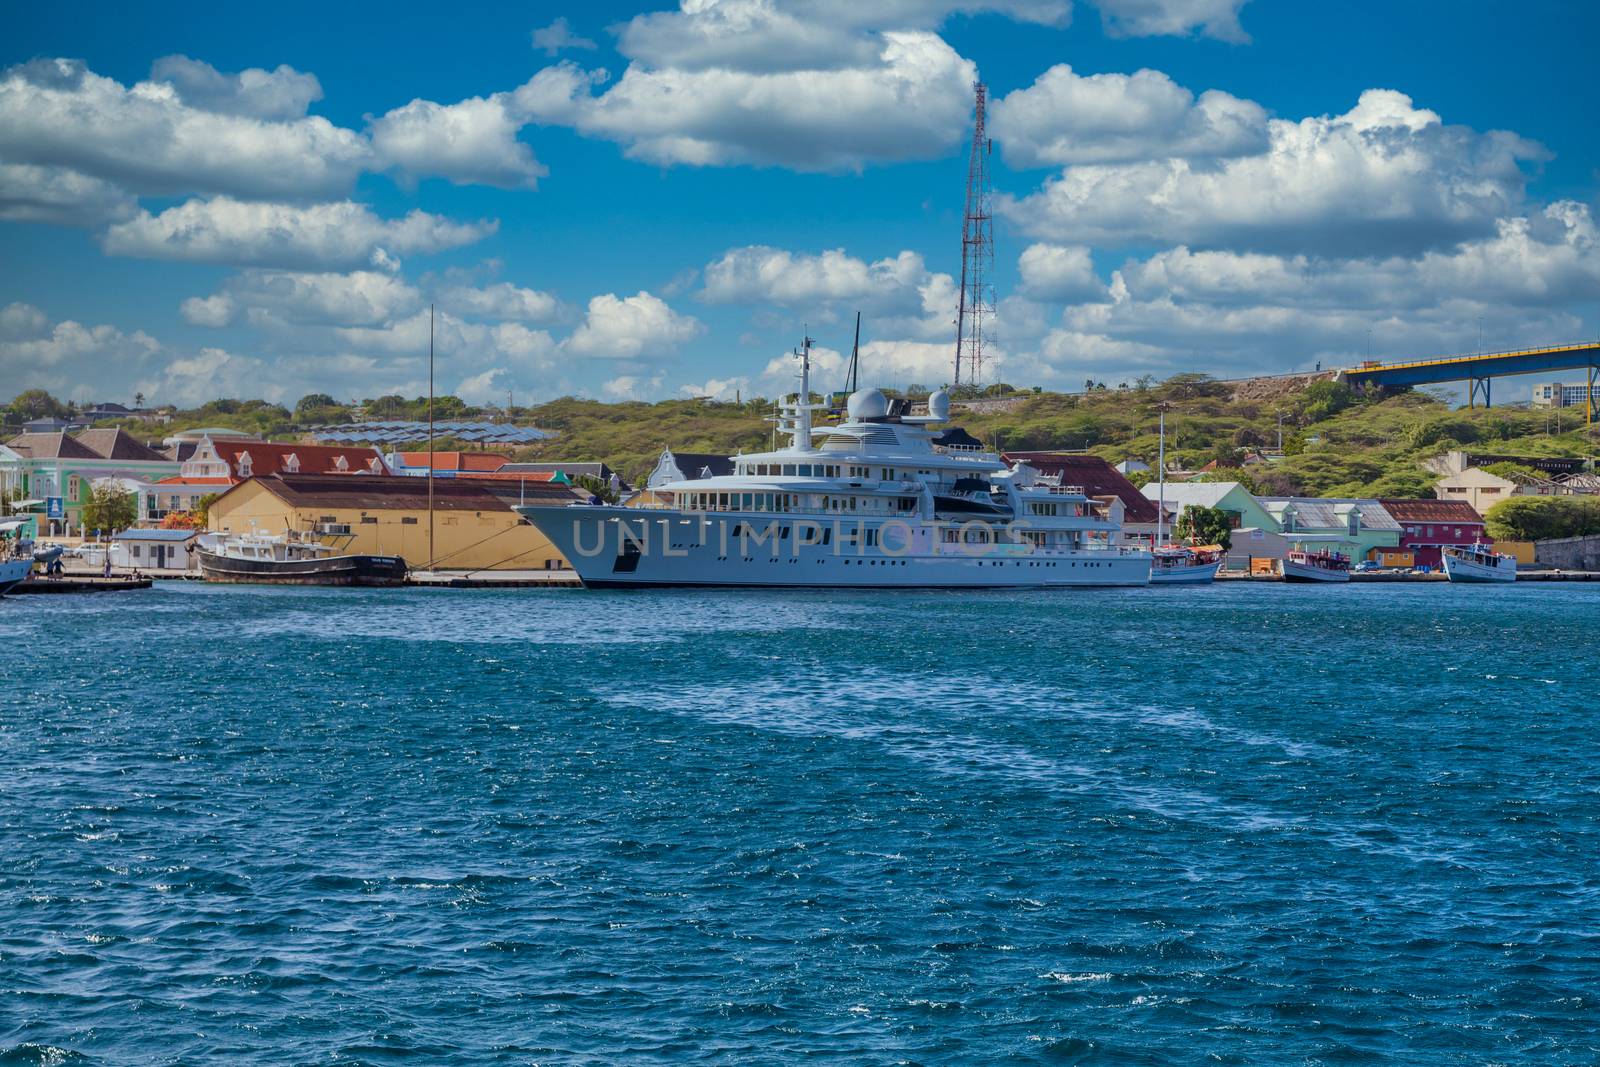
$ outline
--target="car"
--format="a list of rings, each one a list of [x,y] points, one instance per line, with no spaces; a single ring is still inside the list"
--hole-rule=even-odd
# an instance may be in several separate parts
[[[1364,573],[1377,571],[1382,569],[1380,562],[1369,560],[1365,560],[1357,563],[1351,568],[1352,572],[1357,573]]]

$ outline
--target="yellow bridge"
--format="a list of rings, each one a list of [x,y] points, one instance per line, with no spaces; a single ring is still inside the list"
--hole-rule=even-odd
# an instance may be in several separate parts
[[[1592,425],[1596,412],[1596,388],[1600,375],[1600,340],[1561,345],[1388,363],[1369,360],[1341,372],[1341,377],[1352,384],[1367,383],[1383,386],[1431,384],[1465,380],[1469,383],[1469,406],[1475,406],[1480,395],[1486,408],[1491,404],[1491,378],[1561,370],[1583,369],[1586,373],[1586,419]]]

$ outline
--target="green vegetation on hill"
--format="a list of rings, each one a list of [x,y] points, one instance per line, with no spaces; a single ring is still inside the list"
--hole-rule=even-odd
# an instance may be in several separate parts
[[[1115,389],[1097,387],[1079,395],[1017,391],[1006,385],[986,388],[981,411],[956,410],[956,421],[983,441],[1007,450],[1086,450],[1114,462],[1130,458],[1156,463],[1158,413],[1167,409],[1167,459],[1192,470],[1214,465],[1202,478],[1240,481],[1259,494],[1341,496],[1428,496],[1437,477],[1422,466],[1425,460],[1457,447],[1527,458],[1594,455],[1600,438],[1585,431],[1580,419],[1527,408],[1457,409],[1423,392],[1362,396],[1328,379],[1265,388],[1245,388],[1186,373],[1158,384],[1148,377]],[[518,452],[516,459],[604,460],[632,481],[648,473],[663,448],[728,455],[761,450],[772,444],[772,402],[758,397],[739,404],[687,399],[611,404],[569,397],[508,411],[474,407],[451,395],[435,399],[435,419],[492,418],[558,431],[555,440]],[[311,394],[290,408],[258,400],[223,399],[176,413],[171,423],[158,428],[131,420],[120,423],[138,436],[151,438],[202,426],[224,426],[291,440],[324,426],[360,419],[424,419],[426,398],[381,397],[350,406],[324,394]],[[42,412],[66,414],[69,408],[38,389],[21,394],[5,413],[13,423]],[[1259,449],[1275,449],[1281,434],[1284,456],[1270,463],[1253,460]],[[474,447],[440,437],[436,448]]]
[[[1502,501],[1490,508],[1486,515],[1486,528],[1491,537],[1503,540],[1539,540],[1600,534],[1600,498],[1588,496],[1515,496]]]

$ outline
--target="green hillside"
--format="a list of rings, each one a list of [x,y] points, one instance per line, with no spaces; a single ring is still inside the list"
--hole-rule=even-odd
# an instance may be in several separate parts
[[[996,386],[983,403],[1005,410],[956,410],[956,422],[986,442],[1009,450],[1084,449],[1113,461],[1134,457],[1155,464],[1158,411],[1167,408],[1169,458],[1193,470],[1213,462],[1226,469],[1238,466],[1249,448],[1275,448],[1281,430],[1285,458],[1235,474],[1270,493],[1355,496],[1428,494],[1434,479],[1421,462],[1456,446],[1516,456],[1591,456],[1600,450],[1600,434],[1584,430],[1581,411],[1518,408],[1458,409],[1423,391],[1365,397],[1329,380],[1232,384],[1182,374],[1162,383],[1076,394],[1020,393]],[[517,453],[519,459],[606,461],[632,480],[649,472],[662,448],[725,454],[762,450],[772,442],[771,401],[756,399],[740,404],[693,400],[611,403],[569,397],[508,412],[478,409],[449,396],[435,402],[439,418],[495,417],[559,432],[554,441]],[[133,421],[122,423],[141,437],[161,436],[185,427],[226,426],[289,440],[353,418],[422,418],[426,401],[382,396],[355,409],[318,395],[305,397],[293,410],[261,401],[220,400],[175,414],[172,423],[158,430]],[[31,390],[4,412],[11,426],[43,410],[69,410]]]

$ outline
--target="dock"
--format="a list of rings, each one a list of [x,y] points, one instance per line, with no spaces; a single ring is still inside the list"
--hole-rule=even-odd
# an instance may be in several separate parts
[[[8,591],[6,596],[36,594],[74,594],[124,591],[150,588],[154,581],[149,577],[106,577],[84,575],[53,578],[39,576],[29,577]]]
[[[1370,571],[1351,573],[1350,583],[1391,584],[1408,584],[1449,583],[1448,577],[1441,571],[1426,573]],[[1582,571],[1550,569],[1518,570],[1516,582],[1600,582],[1600,571]],[[1218,582],[1284,583],[1279,574],[1252,574],[1239,571],[1222,571],[1215,577]]]

